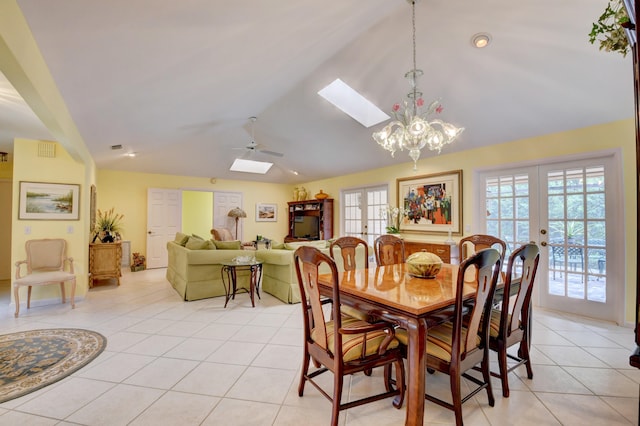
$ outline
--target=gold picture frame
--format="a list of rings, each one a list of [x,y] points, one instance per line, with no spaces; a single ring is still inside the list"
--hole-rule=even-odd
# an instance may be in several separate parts
[[[400,223],[400,232],[415,232],[441,234],[462,235],[462,169],[447,172],[397,179],[397,204],[402,210],[402,217]]]

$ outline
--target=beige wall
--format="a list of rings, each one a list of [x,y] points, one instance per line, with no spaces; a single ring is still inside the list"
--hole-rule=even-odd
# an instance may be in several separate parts
[[[306,183],[305,185],[311,194],[315,194],[321,189],[336,199],[335,212],[336,234],[339,234],[340,194],[341,189],[376,184],[389,184],[391,203],[396,201],[396,178],[435,173],[459,169],[463,169],[463,226],[469,225],[473,233],[473,206],[478,200],[478,195],[473,192],[474,171],[511,164],[522,164],[534,162],[547,163],[560,156],[575,156],[581,154],[616,149],[621,151],[624,205],[625,251],[625,319],[630,322],[634,321],[635,315],[636,273],[636,174],[635,129],[633,120],[629,119],[612,123],[527,139],[451,154],[436,155],[427,154],[419,161],[417,173],[413,171],[411,162],[404,163],[380,169]],[[443,241],[447,236],[429,236],[430,241]],[[416,239],[425,239],[425,235],[412,235]],[[372,141],[372,150],[377,148]],[[455,143],[464,143],[464,139]]]

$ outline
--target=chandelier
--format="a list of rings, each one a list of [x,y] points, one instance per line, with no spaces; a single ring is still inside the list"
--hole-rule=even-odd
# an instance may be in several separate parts
[[[403,103],[403,107],[397,103],[393,105],[392,112],[395,120],[386,125],[382,130],[373,133],[374,140],[385,149],[391,152],[392,158],[396,150],[409,150],[409,155],[414,161],[414,170],[417,170],[417,161],[421,154],[421,149],[427,146],[430,150],[440,152],[443,146],[453,142],[464,129],[438,119],[427,119],[433,114],[439,114],[443,109],[439,100],[433,101],[425,110],[422,94],[417,87],[418,80],[424,72],[416,67],[416,40],[415,7],[416,0],[406,0],[412,5],[413,57],[413,68],[404,75],[409,81],[412,90],[407,94],[407,98]]]

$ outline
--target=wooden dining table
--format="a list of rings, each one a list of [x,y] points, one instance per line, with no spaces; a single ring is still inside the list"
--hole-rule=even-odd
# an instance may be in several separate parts
[[[458,270],[458,265],[444,264],[436,277],[431,279],[414,277],[406,273],[406,263],[351,271],[339,273],[340,303],[370,312],[407,330],[408,334],[407,356],[406,425],[422,425],[424,417],[426,374],[426,336],[428,325],[438,312],[454,305]],[[318,278],[319,289],[323,295],[332,296],[331,278],[329,274],[321,274]],[[475,284],[472,276],[468,284],[464,284],[464,297],[471,298],[475,293]]]

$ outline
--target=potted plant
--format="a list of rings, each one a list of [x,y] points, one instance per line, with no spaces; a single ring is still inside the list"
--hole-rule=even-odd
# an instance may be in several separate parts
[[[597,21],[593,23],[589,38],[590,43],[594,45],[597,40],[599,43],[599,49],[611,52],[618,52],[625,56],[630,51],[627,35],[624,28],[632,29],[633,25],[630,21],[622,0],[609,0],[605,9]]]
[[[385,209],[382,211],[383,217],[386,217],[387,221],[386,231],[390,234],[400,234],[400,222],[405,213],[404,209],[387,205]]]
[[[122,220],[125,216],[114,212],[114,208],[112,208],[104,212],[98,210],[95,226],[93,231],[94,235],[92,242],[99,238],[101,242],[113,242],[115,237],[122,232]]]

